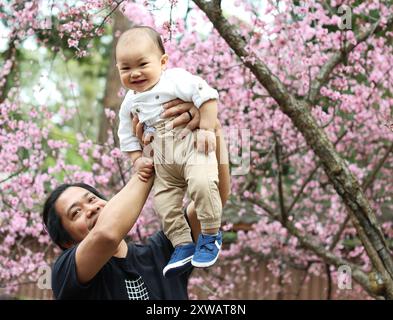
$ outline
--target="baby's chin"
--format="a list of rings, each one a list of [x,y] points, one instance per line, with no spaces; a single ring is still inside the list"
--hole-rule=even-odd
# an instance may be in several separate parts
[[[143,92],[147,90],[150,86],[148,82],[148,80],[142,80],[140,81],[131,83],[128,87],[131,90],[138,92]]]

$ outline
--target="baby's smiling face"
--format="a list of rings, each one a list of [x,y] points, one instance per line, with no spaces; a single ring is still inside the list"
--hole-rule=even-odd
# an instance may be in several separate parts
[[[141,33],[137,33],[117,45],[116,56],[117,64],[122,84],[127,88],[139,92],[143,92],[150,89],[159,81],[161,73],[165,68],[168,60],[168,55],[160,53],[160,50],[150,37]]]

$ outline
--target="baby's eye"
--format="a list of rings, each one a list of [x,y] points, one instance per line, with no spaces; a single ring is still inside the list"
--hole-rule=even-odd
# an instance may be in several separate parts
[[[140,64],[141,66],[145,66],[149,63],[145,62]]]

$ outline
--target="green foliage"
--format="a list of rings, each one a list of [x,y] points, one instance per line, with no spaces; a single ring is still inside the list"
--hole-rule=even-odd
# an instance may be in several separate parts
[[[234,243],[237,241],[237,232],[232,231],[222,232],[223,238],[223,243],[227,244]]]
[[[66,132],[58,127],[54,127],[52,131],[51,131],[49,135],[49,139],[59,139],[59,137],[66,141],[70,144],[70,148],[66,151],[65,158],[67,164],[79,166],[83,171],[92,171],[92,164],[83,159],[78,152],[78,142],[76,137],[76,133],[72,131]],[[45,164],[49,167],[54,165],[54,158],[50,157],[46,159]]]

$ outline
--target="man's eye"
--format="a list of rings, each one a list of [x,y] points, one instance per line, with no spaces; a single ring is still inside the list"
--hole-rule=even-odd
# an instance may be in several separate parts
[[[79,208],[78,210],[75,210],[72,214],[72,218],[73,218],[80,212]]]
[[[124,67],[119,70],[124,71],[126,71],[130,69],[128,67]]]
[[[94,196],[93,196],[89,198],[89,202],[91,202],[95,199],[97,198]]]

